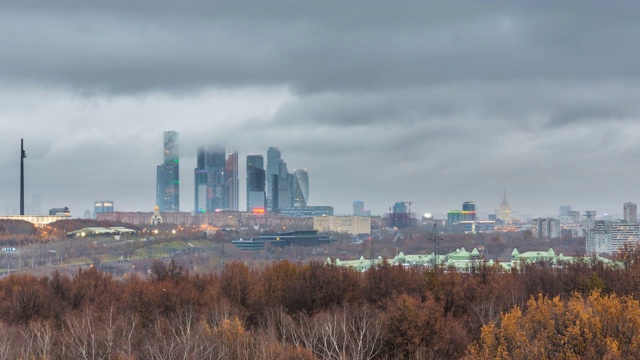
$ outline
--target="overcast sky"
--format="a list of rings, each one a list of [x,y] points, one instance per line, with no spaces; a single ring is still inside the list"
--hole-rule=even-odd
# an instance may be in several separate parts
[[[395,201],[414,201],[412,211],[442,214],[472,199],[481,213],[492,213],[498,207],[505,187],[513,210],[530,215],[557,215],[559,205],[567,204],[578,210],[621,215],[624,201],[640,202],[638,179],[640,164],[640,21],[640,2],[572,1],[263,1],[176,1],[172,0],[36,1],[0,1],[0,170],[0,214],[19,211],[19,138],[24,138],[28,158],[25,162],[27,211],[35,193],[42,198],[42,210],[67,205],[79,217],[98,200],[113,200],[119,211],[150,211],[155,204],[156,167],[162,160],[163,131],[174,130],[180,133],[181,171],[181,211],[193,211],[193,171],[197,146],[221,145],[240,153],[242,208],[246,203],[244,172],[246,154],[265,154],[269,146],[279,147],[290,170],[307,167],[310,180],[310,205],[333,205],[337,213],[351,213],[352,200],[361,199],[375,214],[386,212]]]

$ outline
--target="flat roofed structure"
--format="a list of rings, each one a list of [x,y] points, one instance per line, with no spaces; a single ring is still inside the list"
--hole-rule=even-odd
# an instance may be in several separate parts
[[[0,220],[20,220],[29,222],[33,224],[38,227],[43,227],[48,224],[60,220],[69,219],[71,214],[67,213],[63,215],[47,215],[43,216],[37,215],[20,215],[4,216],[0,216]]]
[[[95,236],[99,236],[122,235],[135,234],[137,231],[123,227],[87,227],[78,230],[72,231],[67,233],[67,237],[74,237]]]
[[[329,235],[318,235],[318,230],[302,230],[300,231],[295,231],[272,234],[263,234],[256,238],[245,240],[240,239],[232,242],[235,247],[242,250],[256,250],[263,249],[268,244],[272,246],[283,247],[288,245],[309,246],[317,246],[331,243],[333,240]]]

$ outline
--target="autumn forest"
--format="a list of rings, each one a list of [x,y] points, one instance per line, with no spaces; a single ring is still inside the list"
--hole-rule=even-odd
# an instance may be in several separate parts
[[[362,273],[317,262],[302,264],[280,261],[259,269],[252,269],[240,262],[230,262],[220,273],[192,274],[171,261],[156,260],[147,278],[136,275],[118,279],[92,268],[69,275],[57,271],[48,276],[10,275],[0,281],[0,358],[49,359],[392,359],[487,358],[521,359],[534,358],[640,358],[640,305],[636,293],[640,283],[640,266],[629,259],[624,268],[615,269],[590,261],[557,267],[540,264],[529,265],[516,272],[504,272],[495,267],[480,266],[467,273],[383,265]]]

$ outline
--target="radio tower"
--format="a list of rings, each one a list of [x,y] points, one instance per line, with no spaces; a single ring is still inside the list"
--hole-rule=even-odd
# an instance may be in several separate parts
[[[26,153],[23,146],[23,139],[21,139],[21,152],[20,173],[20,215],[25,215],[24,204],[24,160],[26,157]]]

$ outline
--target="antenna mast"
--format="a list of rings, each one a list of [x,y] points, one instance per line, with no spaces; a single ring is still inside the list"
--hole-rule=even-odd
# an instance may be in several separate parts
[[[24,149],[23,143],[23,139],[21,139],[21,152],[20,173],[20,215],[25,215],[24,202],[24,160],[26,157],[26,153]]]

